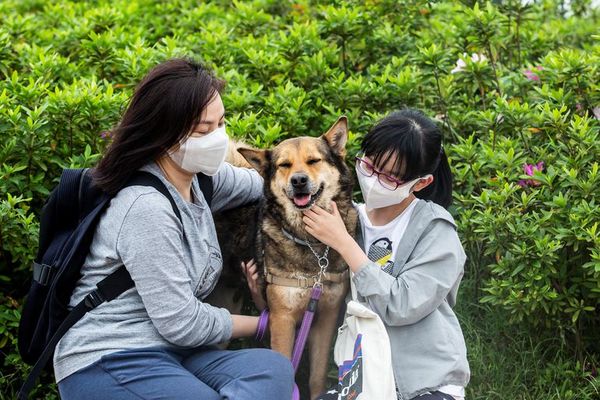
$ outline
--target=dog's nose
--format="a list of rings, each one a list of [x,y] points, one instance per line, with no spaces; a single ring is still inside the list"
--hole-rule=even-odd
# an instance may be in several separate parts
[[[308,183],[309,179],[308,175],[299,173],[292,175],[291,180],[292,186],[296,189],[300,189],[305,187]]]

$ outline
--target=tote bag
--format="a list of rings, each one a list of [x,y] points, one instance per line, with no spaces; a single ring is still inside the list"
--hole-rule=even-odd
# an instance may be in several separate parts
[[[352,300],[348,303],[344,324],[339,328],[334,350],[334,359],[339,368],[338,377],[338,400],[393,400],[397,399],[395,382],[392,363],[390,343],[384,324],[378,315],[369,308],[367,304],[358,301],[355,287],[351,276],[351,284]]]

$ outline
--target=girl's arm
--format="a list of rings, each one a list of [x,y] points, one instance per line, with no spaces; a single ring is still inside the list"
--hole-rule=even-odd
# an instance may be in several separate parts
[[[399,276],[395,277],[382,270],[378,264],[370,261],[357,244],[358,250],[351,244],[340,228],[341,217],[335,208],[331,214],[323,210],[316,209],[306,213],[305,222],[309,233],[338,251],[344,258],[355,274],[353,279],[358,293],[365,298],[370,307],[378,314],[387,325],[393,326],[413,324],[437,309],[444,300],[453,299],[463,273],[463,268],[466,257],[454,226],[449,222],[442,219],[434,220],[427,232],[423,234]]]
[[[371,262],[354,276],[354,281],[358,293],[366,299],[369,305],[382,319],[387,325],[394,326],[409,325],[419,321],[438,308],[445,300],[453,307],[456,293],[463,274],[463,267],[466,258],[454,226],[448,221],[441,219],[433,220],[429,229],[421,236],[408,261],[402,268],[402,273],[395,277],[382,270],[378,264]]]

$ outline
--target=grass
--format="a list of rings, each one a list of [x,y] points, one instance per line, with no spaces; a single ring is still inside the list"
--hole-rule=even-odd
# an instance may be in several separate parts
[[[583,400],[600,399],[600,379],[592,366],[598,366],[598,354],[582,366],[576,359],[574,353],[562,346],[563,340],[552,332],[520,325],[508,325],[506,313],[502,310],[476,302],[472,283],[468,279],[463,282],[456,311],[459,317],[467,345],[468,357],[471,369],[471,381],[467,389],[467,399],[472,400],[497,400],[511,399],[534,400],[542,399],[551,400]]]

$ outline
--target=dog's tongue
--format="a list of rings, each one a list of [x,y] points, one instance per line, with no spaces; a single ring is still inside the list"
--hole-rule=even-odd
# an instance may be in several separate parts
[[[311,197],[310,194],[307,194],[303,195],[299,195],[295,196],[293,200],[296,205],[300,207],[306,206],[309,202]]]

